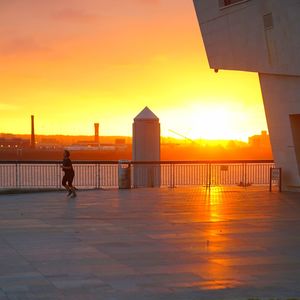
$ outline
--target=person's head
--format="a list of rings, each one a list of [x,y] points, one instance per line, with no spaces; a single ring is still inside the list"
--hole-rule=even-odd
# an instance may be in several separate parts
[[[69,158],[70,156],[70,152],[68,150],[64,150],[64,158]]]

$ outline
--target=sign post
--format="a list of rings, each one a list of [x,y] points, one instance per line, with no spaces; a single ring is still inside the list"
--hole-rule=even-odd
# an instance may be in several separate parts
[[[281,192],[281,185],[282,169],[280,168],[270,168],[270,176],[269,189],[270,193],[272,191],[272,187],[273,183],[277,183],[278,185],[279,192]]]

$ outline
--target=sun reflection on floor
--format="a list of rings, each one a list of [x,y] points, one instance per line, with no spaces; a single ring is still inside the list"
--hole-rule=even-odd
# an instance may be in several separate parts
[[[201,267],[197,273],[206,280],[199,283],[199,287],[204,290],[216,290],[228,288],[233,288],[242,285],[242,281],[236,280],[236,270],[235,270],[228,266],[229,253],[232,251],[231,242],[224,229],[226,229],[226,216],[230,213],[231,207],[230,203],[226,203],[226,197],[224,194],[224,188],[217,186],[212,186],[205,189],[203,194],[205,201],[205,214],[207,218],[207,221],[204,228],[204,235],[206,242],[206,253],[204,254],[206,261]],[[201,214],[204,212],[199,212],[197,213]]]

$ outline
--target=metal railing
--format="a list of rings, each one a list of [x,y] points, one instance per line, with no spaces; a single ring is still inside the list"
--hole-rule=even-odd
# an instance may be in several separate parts
[[[131,171],[131,187],[146,187],[159,186],[163,187],[196,186],[235,185],[243,186],[256,185],[268,185],[270,181],[270,168],[275,166],[273,162],[269,160],[259,161],[260,160],[244,161],[241,160],[237,161],[167,161],[145,162],[127,162]],[[24,188],[29,189],[33,188],[44,189],[61,189],[61,179],[63,174],[60,161],[0,161],[0,189],[20,189]],[[73,165],[75,172],[74,185],[80,188],[90,189],[111,188],[118,188],[118,161],[73,161]]]

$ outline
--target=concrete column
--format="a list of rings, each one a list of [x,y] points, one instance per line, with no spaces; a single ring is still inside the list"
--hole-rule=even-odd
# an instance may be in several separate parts
[[[274,159],[277,167],[282,167],[282,186],[283,190],[296,190],[300,189],[300,178],[299,174],[300,166],[300,76],[292,76],[265,74],[259,74],[266,115]]]
[[[133,130],[132,161],[153,161],[160,161],[160,125],[158,117],[146,106],[134,119]],[[160,186],[160,165],[150,164],[138,164],[140,165],[133,164],[134,172],[134,187],[156,187]]]

